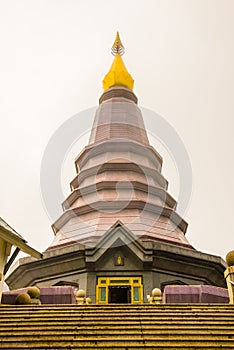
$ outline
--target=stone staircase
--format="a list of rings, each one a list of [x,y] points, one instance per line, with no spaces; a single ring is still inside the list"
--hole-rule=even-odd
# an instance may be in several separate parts
[[[27,306],[13,306],[1,304],[0,309],[0,349],[7,349],[90,349],[96,348],[103,349],[213,349],[234,349],[234,305],[220,304],[178,304],[152,305],[148,304],[138,305],[120,304],[100,305],[55,305]]]

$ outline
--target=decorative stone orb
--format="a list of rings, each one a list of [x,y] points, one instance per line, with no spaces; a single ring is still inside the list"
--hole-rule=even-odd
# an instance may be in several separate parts
[[[161,297],[162,295],[161,290],[158,288],[154,288],[152,291],[152,297]]]
[[[83,289],[79,289],[76,294],[76,297],[80,298],[84,298],[86,294],[84,290]]]
[[[230,251],[226,256],[226,262],[229,267],[232,266],[234,266],[234,250]]]
[[[20,293],[22,294],[18,294],[16,298],[15,304],[18,305],[22,305],[31,304],[31,299],[28,293]]]
[[[86,303],[88,304],[92,304],[92,299],[89,297],[86,298]]]
[[[40,291],[38,287],[29,287],[27,293],[31,298],[38,299],[40,298]]]

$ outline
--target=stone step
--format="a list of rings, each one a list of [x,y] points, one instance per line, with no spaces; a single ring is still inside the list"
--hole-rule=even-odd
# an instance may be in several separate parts
[[[20,326],[21,330],[28,331],[33,331],[34,329],[47,330],[53,329],[56,330],[70,330],[75,329],[84,330],[90,329],[91,331],[94,327],[99,330],[106,329],[118,330],[125,329],[137,329],[140,325],[141,329],[158,330],[170,329],[171,330],[180,328],[181,329],[224,329],[233,330],[234,326],[233,321],[225,322],[221,323],[217,322],[202,323],[198,320],[196,323],[191,321],[187,322],[171,322],[164,323],[152,324],[152,322],[143,323],[138,321],[133,323],[127,321],[122,324],[110,324],[100,323],[90,324],[78,322],[66,322],[58,324],[54,323],[39,324],[35,322],[33,323],[20,322]],[[19,322],[13,323],[10,322],[6,323],[1,323],[0,328],[0,332],[19,330]]]
[[[1,341],[17,336],[18,338],[27,336],[29,339],[36,336],[41,338],[45,337],[47,339],[56,339],[56,337],[62,333],[63,339],[67,338],[67,339],[74,336],[81,339],[85,337],[86,339],[90,337],[90,333],[94,336],[100,338],[115,335],[115,337],[131,337],[133,334],[135,339],[140,334],[149,335],[155,338],[160,338],[165,335],[173,338],[174,334],[178,337],[187,337],[185,338],[196,336],[197,338],[201,337],[205,338],[213,336],[220,336],[220,329],[217,328],[215,329],[208,328],[204,329],[198,329],[200,328],[192,329],[182,328],[178,327],[177,329],[148,329],[142,328],[139,324],[139,327],[128,329],[118,329],[106,328],[98,329],[94,328],[80,329],[80,328],[65,330],[67,329],[43,329],[43,334],[41,334],[42,329],[34,329],[30,330],[20,329],[7,329],[7,336],[5,332],[0,332],[1,337]],[[228,336],[230,339],[234,336],[233,329],[226,329],[222,328],[222,336],[224,337]]]
[[[84,314],[82,313],[92,314],[96,314],[96,312],[105,314],[122,313],[128,313],[130,312],[134,314],[140,313],[141,314],[148,313],[146,314],[155,313],[161,313],[165,314],[170,312],[177,313],[181,312],[182,313],[189,312],[210,313],[219,312],[217,313],[226,312],[230,312],[234,313],[234,307],[231,306],[227,308],[206,308],[197,308],[199,307],[193,308],[165,308],[159,307],[155,305],[154,307],[150,308],[135,308],[131,309],[121,308],[116,308],[112,309],[106,308],[97,308],[86,306],[88,307],[80,307],[78,306],[74,308],[48,308],[36,306],[20,307],[21,306],[15,307],[8,307],[8,308],[0,306],[0,313],[12,313],[14,314],[27,312],[28,313],[38,311],[36,312],[51,313],[51,312],[58,313],[77,313]]]
[[[48,310],[36,308],[31,308],[27,310],[16,309],[14,310],[4,310],[0,309],[1,314],[7,313],[8,314],[23,314],[24,312],[29,313],[40,312],[46,314],[54,313],[61,314],[59,313],[66,314],[86,314],[95,315],[98,311],[98,314],[112,315],[115,314],[128,314],[130,313],[134,315],[139,314],[160,314],[181,313],[183,314],[188,313],[202,313],[200,314],[206,313],[206,314],[210,313],[214,314],[215,313],[234,313],[234,309],[225,310],[219,309],[221,310],[197,310],[199,309],[190,310],[184,309],[186,310],[178,310],[174,309],[168,310],[140,310],[136,311],[128,310],[112,310],[111,312],[103,310],[62,310],[64,309],[58,310]]]
[[[128,318],[134,319],[138,320],[139,318],[143,320],[149,320],[153,318],[156,320],[168,320],[172,318],[175,319],[183,319],[191,317],[195,319],[199,317],[199,318],[204,319],[224,319],[234,317],[234,313],[223,313],[217,314],[213,313],[202,314],[194,313],[176,314],[178,313],[162,314],[144,314],[146,315],[138,314],[127,314],[107,315],[101,313],[97,315],[93,314],[94,315],[85,314],[79,315],[81,314],[69,314],[71,315],[63,314],[39,314],[28,313],[19,315],[5,314],[1,315],[1,320],[11,318],[11,320],[23,319],[26,317],[31,319],[46,320],[54,319],[58,320],[69,319],[71,318],[76,319],[86,318],[88,321],[97,320],[107,320],[117,321],[121,319]]]
[[[117,341],[121,342],[126,341],[142,341],[144,340],[148,342],[153,341],[168,341],[172,340],[183,341],[205,341],[203,342],[211,341],[215,341],[217,342],[223,340],[227,342],[230,342],[234,345],[233,333],[218,335],[216,340],[215,337],[217,335],[209,334],[201,334],[197,333],[193,334],[188,334],[188,333],[172,335],[168,334],[156,334],[138,333],[133,336],[132,334],[114,334],[114,338],[111,334],[99,334],[101,335],[93,334],[78,334],[74,332],[74,334],[64,334],[60,331],[61,341],[72,342],[72,341],[79,342],[89,342],[112,341]],[[58,342],[58,335],[44,334],[38,334],[38,333],[34,335],[28,334],[18,335],[12,339],[7,334],[5,337],[1,337],[1,343],[6,342],[16,342],[14,343],[25,342],[31,343],[34,342]]]
[[[228,307],[185,307],[181,308],[176,305],[172,307],[168,308],[168,307],[163,308],[161,304],[158,308],[157,304],[152,307],[135,307],[133,308],[117,307],[110,309],[109,307],[95,308],[92,303],[92,307],[89,305],[79,305],[71,307],[60,307],[60,304],[56,309],[54,304],[47,308],[43,305],[32,305],[24,306],[19,305],[8,307],[6,307],[0,304],[0,313],[25,313],[23,312],[31,313],[36,311],[43,313],[52,313],[50,312],[68,314],[72,313],[81,314],[85,313],[90,314],[102,313],[105,314],[110,315],[119,313],[132,314],[164,313],[162,314],[178,312],[179,313],[192,313],[196,312],[201,313],[210,313],[219,312],[227,313],[231,312],[234,313],[234,305],[228,305]]]
[[[92,349],[96,348],[103,349],[123,349],[127,350],[140,349],[216,349],[220,348],[225,349],[234,348],[234,305],[228,305],[154,305],[131,305],[99,305],[85,306],[73,305],[12,306],[0,305],[0,348],[9,350],[18,349]]]
[[[75,349],[120,349],[130,350],[139,349],[174,349],[178,350],[189,349],[199,350],[204,349],[233,349],[233,342],[225,340],[217,341],[213,339],[209,341],[205,340],[200,341],[196,339],[191,340],[187,340],[173,339],[166,338],[158,341],[152,340],[124,340],[118,341],[113,339],[111,340],[100,340],[86,341],[82,342],[79,340],[73,339],[68,342],[66,341],[60,341],[57,339],[54,341],[46,341],[28,342],[22,341],[17,343],[12,341],[1,343],[1,349],[6,349],[10,350],[17,349],[28,349],[32,350],[37,349],[54,349],[52,350],[64,349],[68,350]]]
[[[134,310],[139,310],[146,309],[144,310],[155,309],[162,309],[160,310],[175,309],[179,310],[182,309],[207,309],[207,305],[209,309],[234,309],[234,305],[230,304],[200,304],[202,303],[196,304],[161,304],[157,305],[149,304],[93,304],[85,305],[87,304],[82,305],[66,304],[44,304],[40,305],[40,308],[45,309],[51,310],[53,309],[57,310],[62,309],[68,310],[87,309],[96,309],[94,310],[102,309],[106,310],[111,309],[128,309],[132,311]],[[0,308],[8,310],[9,309],[29,309],[36,306],[34,305],[12,305],[0,304]]]
[[[113,318],[109,318],[105,319],[100,316],[96,318],[89,319],[84,317],[80,318],[74,317],[66,318],[60,317],[62,318],[53,317],[52,314],[50,318],[46,318],[41,317],[41,318],[26,316],[26,318],[15,318],[10,320],[6,317],[1,317],[1,323],[5,323],[9,324],[18,322],[29,323],[35,322],[42,323],[64,323],[72,321],[78,323],[95,325],[102,324],[119,324],[122,322],[131,322],[131,324],[141,322],[142,324],[146,324],[152,322],[158,325],[163,323],[165,324],[173,322],[179,323],[183,323],[187,324],[188,321],[193,323],[197,321],[204,323],[210,323],[215,322],[221,324],[227,322],[232,324],[233,316],[229,317],[215,317],[217,316],[209,317],[196,317],[192,316],[184,317],[176,317],[160,318],[150,317],[152,318],[144,317],[137,317],[137,318],[129,316],[128,315],[128,319],[120,317],[115,319]]]

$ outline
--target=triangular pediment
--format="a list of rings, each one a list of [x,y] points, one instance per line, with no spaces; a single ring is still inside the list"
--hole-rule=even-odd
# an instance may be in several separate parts
[[[86,249],[86,262],[95,262],[99,259],[110,249],[116,248],[120,248],[126,245],[139,259],[143,261],[145,260],[145,256],[151,252],[151,249],[148,248],[147,245],[142,242],[119,220],[113,225],[112,225],[110,229],[106,231],[106,232],[96,244],[94,247]]]

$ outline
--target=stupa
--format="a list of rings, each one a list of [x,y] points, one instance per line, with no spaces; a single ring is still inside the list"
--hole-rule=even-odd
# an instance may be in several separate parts
[[[118,33],[112,48],[114,60],[110,69],[103,81],[104,91],[100,98],[88,144],[81,152],[75,160],[77,176],[70,182],[71,193],[62,204],[63,213],[52,226],[55,236],[53,241],[44,254],[44,260],[35,261],[31,258],[23,258],[7,280],[12,289],[29,285],[46,286],[66,284],[80,286],[97,303],[140,303],[146,301],[153,287],[162,288],[169,284],[204,284],[225,287],[224,273],[226,263],[219,257],[200,252],[192,247],[186,237],[187,223],[176,211],[176,200],[167,192],[168,183],[161,173],[162,165],[162,158],[149,141],[141,112],[137,104],[138,100],[133,91],[134,80],[127,70],[122,58],[124,48]]]

